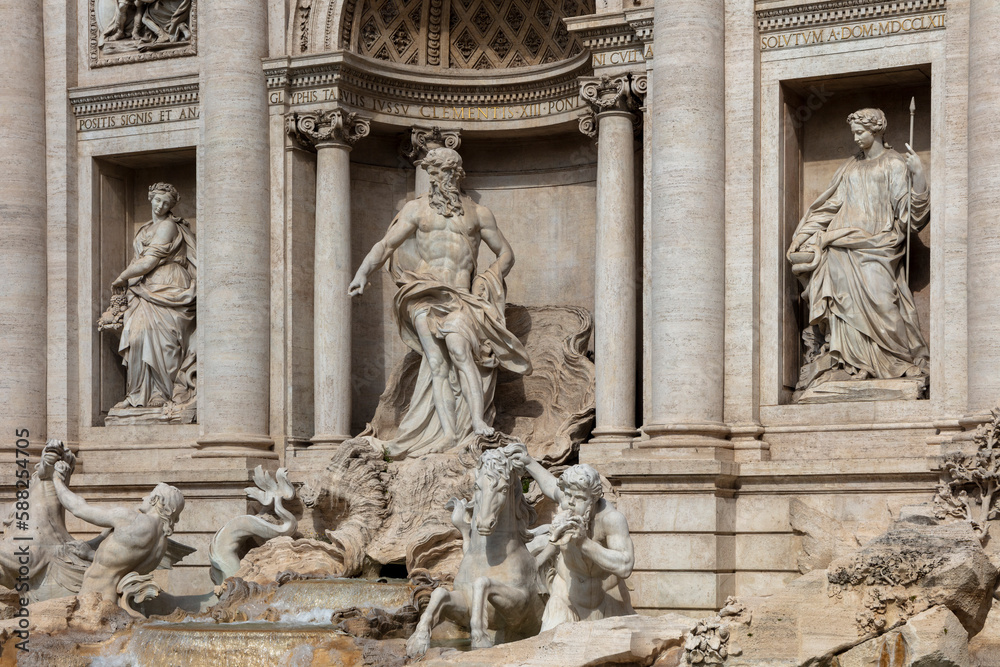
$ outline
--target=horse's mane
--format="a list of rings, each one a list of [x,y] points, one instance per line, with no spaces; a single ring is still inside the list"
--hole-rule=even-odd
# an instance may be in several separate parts
[[[492,449],[484,451],[480,458],[478,475],[483,475],[492,480],[506,481],[509,487],[507,502],[514,504],[514,511],[519,535],[524,543],[531,542],[532,536],[527,530],[537,520],[537,513],[524,496],[521,481],[521,472],[514,464],[510,456],[511,452],[506,451],[512,447],[508,446],[501,449]]]

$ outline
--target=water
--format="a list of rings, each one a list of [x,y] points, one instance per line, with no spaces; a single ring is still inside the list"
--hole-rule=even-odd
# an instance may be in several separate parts
[[[250,602],[250,606],[261,611],[269,606],[281,613],[281,622],[256,620],[230,623],[216,623],[210,620],[188,619],[182,622],[145,622],[135,626],[123,650],[116,655],[102,656],[91,663],[93,667],[274,667],[278,665],[293,667],[308,667],[314,664],[364,664],[363,656],[353,637],[346,635],[329,622],[335,610],[355,607],[365,609],[377,607],[392,611],[409,604],[414,587],[405,581],[375,582],[356,579],[293,580],[278,588],[268,599]]]

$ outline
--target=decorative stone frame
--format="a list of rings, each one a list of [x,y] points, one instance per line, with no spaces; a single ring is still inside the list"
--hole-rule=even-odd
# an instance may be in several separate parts
[[[965,285],[965,268],[947,257],[964,254],[965,219],[955,211],[956,204],[965,200],[964,182],[948,146],[955,139],[950,127],[967,112],[950,83],[950,96],[945,98],[946,54],[952,46],[947,43],[947,31],[931,30],[856,42],[846,46],[835,42],[790,49],[765,50],[761,55],[760,111],[761,145],[767,149],[761,154],[758,281],[760,338],[759,373],[760,419],[772,444],[784,432],[830,429],[840,431],[886,428],[902,430],[895,442],[912,456],[922,454],[908,443],[934,433],[933,415],[960,413],[966,391],[964,371],[955,372],[965,366],[965,313],[964,290],[956,295],[957,287]],[[931,289],[930,322],[930,399],[925,401],[882,401],[812,405],[788,405],[788,396],[783,396],[780,354],[782,317],[785,300],[783,276],[787,267],[783,244],[782,181],[782,83],[789,80],[830,77],[835,78],[863,72],[889,71],[928,65],[931,70],[931,160],[927,166],[931,188],[932,210],[930,255]]]
[[[116,65],[144,62],[197,55],[197,0],[192,0],[189,25],[191,33],[191,40],[185,45],[174,48],[148,52],[134,52],[105,56],[98,45],[100,34],[100,28],[97,23],[96,4],[99,0],[88,0],[88,61],[91,69]]]

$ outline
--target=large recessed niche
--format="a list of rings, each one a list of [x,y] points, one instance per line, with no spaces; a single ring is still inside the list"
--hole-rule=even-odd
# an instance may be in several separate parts
[[[103,426],[110,409],[124,398],[126,374],[118,348],[119,336],[110,332],[98,332],[96,321],[110,303],[112,282],[134,257],[133,243],[136,231],[151,218],[148,187],[156,182],[168,182],[176,187],[182,197],[172,212],[188,221],[197,239],[196,211],[197,207],[195,149],[189,149],[99,157],[94,159],[92,287],[90,331],[94,337],[92,373],[92,426]]]
[[[802,361],[803,347],[800,335],[807,315],[800,295],[802,286],[783,257],[799,221],[810,204],[826,189],[839,166],[857,151],[846,121],[849,114],[861,108],[873,107],[882,109],[887,117],[886,142],[905,155],[909,134],[911,98],[915,98],[914,150],[920,155],[930,182],[935,177],[931,170],[931,68],[929,64],[898,69],[856,73],[838,76],[783,81],[781,85],[782,122],[781,171],[782,186],[780,195],[781,221],[779,244],[782,264],[781,277],[783,294],[780,360],[781,403],[790,403]],[[930,249],[935,204],[931,201],[931,223],[910,239],[910,283],[925,340],[930,345]]]

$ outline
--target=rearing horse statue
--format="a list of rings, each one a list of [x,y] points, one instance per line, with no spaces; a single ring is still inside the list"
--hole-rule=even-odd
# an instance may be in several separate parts
[[[527,529],[536,519],[535,511],[523,496],[521,481],[522,469],[510,458],[515,451],[526,451],[522,443],[513,443],[502,448],[487,450],[481,456],[478,464],[472,503],[454,498],[446,505],[452,512],[452,522],[461,531],[463,540],[463,557],[451,591],[442,587],[435,589],[414,633],[407,642],[407,654],[412,657],[423,655],[429,647],[431,630],[443,617],[470,629],[472,648],[485,648],[494,645],[487,631],[495,628],[497,644],[538,634],[544,605],[540,595],[542,588],[536,563],[525,544],[532,538]]]

